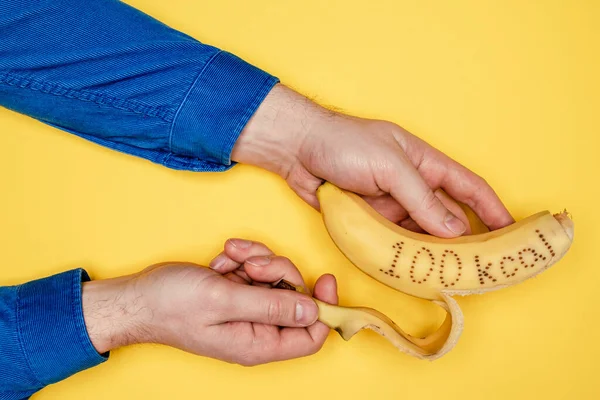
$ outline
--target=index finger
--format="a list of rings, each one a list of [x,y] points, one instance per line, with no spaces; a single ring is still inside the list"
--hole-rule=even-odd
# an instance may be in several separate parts
[[[447,163],[446,173],[440,185],[447,193],[455,199],[464,203],[469,206],[488,227],[492,230],[498,229],[514,223],[515,221],[499,197],[488,183],[484,179],[460,164],[448,158]]]

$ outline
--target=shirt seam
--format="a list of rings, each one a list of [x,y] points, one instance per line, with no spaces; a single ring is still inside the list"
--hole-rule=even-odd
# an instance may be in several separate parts
[[[68,88],[58,84],[36,79],[20,77],[12,73],[2,73],[0,76],[0,84],[36,91],[52,95],[69,98],[85,102],[89,102],[131,112],[151,117],[156,117],[170,123],[174,118],[174,113],[170,110],[160,107],[151,106],[142,102],[134,101],[91,91]]]
[[[169,147],[169,154],[166,159],[170,158],[170,156],[173,152],[172,147],[172,141],[176,122],[188,98],[196,86],[197,82],[201,78],[205,71],[217,56],[223,52],[222,50],[219,50],[205,63],[192,83],[190,87],[183,98],[176,111],[172,120],[168,143]]]
[[[39,378],[32,368],[30,361],[24,346],[24,342],[22,337],[21,324],[22,317],[20,303],[20,291],[21,287],[18,287],[16,293],[17,321],[17,335],[20,349],[22,353],[27,366],[32,376],[35,380],[38,386],[44,386],[44,384]]]

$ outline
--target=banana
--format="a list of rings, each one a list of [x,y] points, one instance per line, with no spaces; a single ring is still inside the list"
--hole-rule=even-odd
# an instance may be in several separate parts
[[[434,360],[446,354],[455,346],[463,330],[464,318],[459,306],[451,296],[479,294],[515,285],[544,271],[561,259],[571,247],[574,235],[574,224],[566,212],[552,215],[548,210],[537,213],[502,229],[451,239],[445,239],[409,231],[387,220],[358,195],[341,189],[326,181],[317,191],[323,221],[332,240],[349,261],[366,274],[385,285],[412,296],[429,300],[445,309],[448,315],[438,330],[423,338],[417,338],[403,331],[389,318],[376,310],[364,307],[347,307],[331,305],[314,299],[319,308],[319,320],[338,332],[347,341],[362,329],[371,329],[383,336],[401,351],[421,359]]]
[[[317,193],[325,226],[332,240],[349,261],[365,273],[382,283],[404,293],[424,299],[439,300],[441,292],[450,295],[465,295],[488,292],[517,284],[544,271],[563,257],[569,249],[573,240],[574,226],[566,212],[553,215],[547,211],[542,211],[501,229],[479,234],[446,239],[409,231],[387,220],[358,195],[343,190],[327,182],[320,186]]]

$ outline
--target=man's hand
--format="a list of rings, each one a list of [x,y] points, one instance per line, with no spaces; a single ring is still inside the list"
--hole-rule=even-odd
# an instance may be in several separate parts
[[[224,249],[211,263],[211,269],[188,263],[166,263],[154,265],[137,274],[125,277],[83,283],[83,310],[87,329],[93,344],[99,353],[130,344],[148,342],[164,344],[195,354],[243,365],[252,365],[306,356],[317,352],[322,346],[329,333],[329,327],[317,321],[318,309],[313,300],[306,295],[294,291],[272,288],[282,279],[306,288],[303,278],[297,268],[287,258],[275,256],[264,244],[237,239],[226,241]],[[313,297],[337,305],[337,289],[335,277],[324,274],[315,284]]]
[[[488,227],[493,230],[514,223],[513,219],[491,187],[483,179],[392,122],[357,118],[328,110],[282,85],[277,85],[265,99],[240,136],[233,150],[232,159],[238,162],[256,165],[279,174],[300,197],[315,208],[319,208],[316,191],[324,180],[361,195],[387,218],[411,230],[422,231],[441,237],[455,237],[468,232],[468,219],[454,199],[469,205]]]

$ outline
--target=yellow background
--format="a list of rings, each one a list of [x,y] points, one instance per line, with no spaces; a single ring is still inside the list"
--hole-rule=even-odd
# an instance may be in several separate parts
[[[35,399],[148,399],[219,398],[304,399],[308,398],[591,399],[600,397],[596,376],[600,353],[598,236],[599,98],[600,3],[594,0],[562,1],[397,1],[168,0],[130,0],[131,4],[203,41],[224,48],[269,71],[302,92],[351,113],[396,121],[488,179],[518,220],[541,209],[559,211],[566,207],[573,214],[576,228],[575,244],[564,260],[538,278],[508,289],[478,297],[458,298],[466,317],[465,333],[452,353],[433,363],[410,359],[372,332],[362,332],[346,343],[333,331],[321,353],[308,358],[248,369],[198,357],[165,347],[143,345],[114,351],[110,361],[43,390]],[[154,262],[173,259],[207,263],[229,236],[245,236],[261,241],[294,260],[311,283],[320,273],[331,272],[339,278],[341,303],[379,308],[409,330],[420,331],[434,323],[437,315],[429,305],[377,284],[349,264],[330,241],[317,213],[299,200],[277,176],[243,165],[221,175],[177,172],[95,145],[4,109],[0,110],[2,191],[0,206],[2,264],[0,274],[1,284],[14,284],[82,265],[97,279],[134,272]]]

